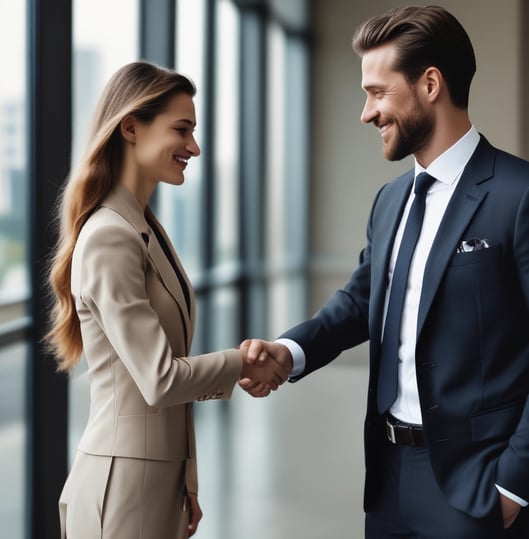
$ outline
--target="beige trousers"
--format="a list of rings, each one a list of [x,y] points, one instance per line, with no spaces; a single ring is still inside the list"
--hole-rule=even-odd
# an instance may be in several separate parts
[[[59,500],[59,510],[61,525],[61,539],[187,539],[188,514],[184,504],[185,482],[185,461],[171,462],[90,455],[78,452]]]

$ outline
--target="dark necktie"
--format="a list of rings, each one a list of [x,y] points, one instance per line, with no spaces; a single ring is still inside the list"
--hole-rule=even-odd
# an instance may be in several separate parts
[[[382,414],[388,410],[396,399],[398,384],[398,355],[400,340],[401,319],[406,292],[410,265],[418,238],[421,230],[425,207],[426,193],[436,179],[424,172],[417,176],[414,189],[415,197],[408,216],[394,268],[381,348],[380,366],[377,392],[378,410]]]

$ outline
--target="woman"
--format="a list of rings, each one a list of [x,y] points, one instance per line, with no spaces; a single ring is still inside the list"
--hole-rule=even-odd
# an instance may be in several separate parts
[[[56,299],[48,340],[58,360],[59,370],[70,371],[84,352],[90,370],[90,416],[73,465],[59,501],[62,538],[75,539],[102,537],[115,539],[152,538],[180,539],[194,534],[202,514],[198,501],[192,401],[213,398],[229,398],[237,380],[247,376],[275,388],[287,377],[278,365],[254,366],[247,364],[244,351],[233,349],[188,358],[195,317],[194,293],[170,241],[148,206],[148,199],[159,182],[182,185],[188,160],[201,153],[193,135],[195,125],[194,86],[186,77],[145,62],[135,62],[119,69],[104,89],[95,115],[93,131],[85,157],[70,178],[62,198],[60,243],[51,268],[50,281]]]

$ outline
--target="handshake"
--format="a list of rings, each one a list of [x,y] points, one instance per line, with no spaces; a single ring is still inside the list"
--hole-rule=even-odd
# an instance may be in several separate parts
[[[243,360],[243,366],[239,386],[244,390],[254,397],[264,397],[269,395],[271,391],[275,390],[286,381],[293,367],[293,362],[291,354],[288,348],[281,344],[258,339],[249,339],[244,341],[240,344],[239,349],[242,354]]]

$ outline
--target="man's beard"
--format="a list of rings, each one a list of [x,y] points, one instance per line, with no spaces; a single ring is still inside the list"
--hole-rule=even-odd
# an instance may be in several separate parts
[[[414,110],[399,123],[394,123],[397,132],[395,140],[392,145],[387,145],[385,149],[385,157],[390,161],[399,161],[421,149],[429,140],[434,128],[434,122],[422,109],[416,100]]]

